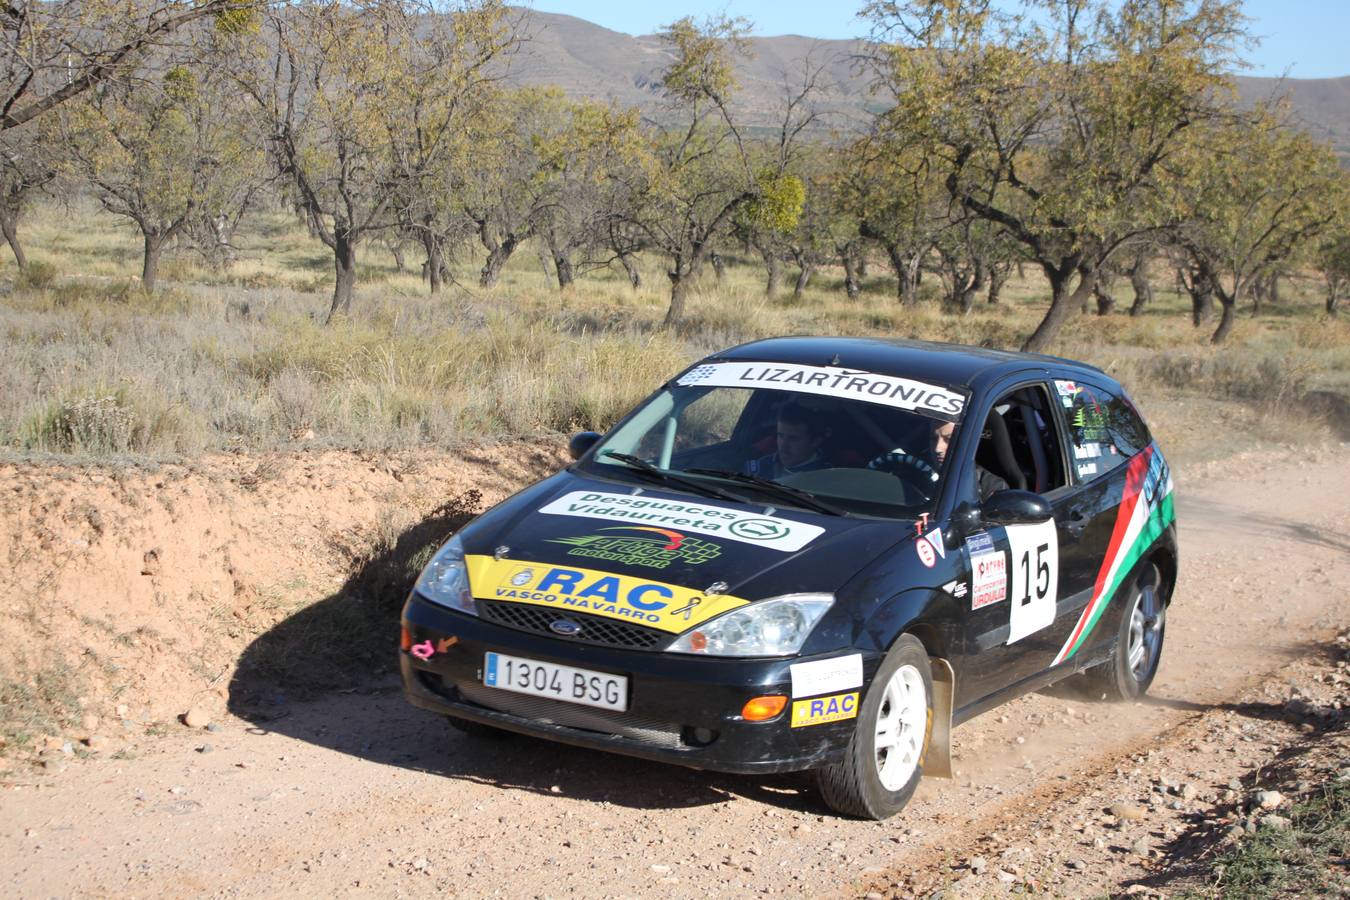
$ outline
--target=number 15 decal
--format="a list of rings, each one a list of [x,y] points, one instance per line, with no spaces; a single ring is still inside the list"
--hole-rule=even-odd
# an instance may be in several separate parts
[[[1009,577],[1010,627],[1007,643],[1011,644],[1053,624],[1055,618],[1058,583],[1058,544],[1056,527],[1053,519],[1034,525],[1007,526],[1006,531],[1011,553]]]

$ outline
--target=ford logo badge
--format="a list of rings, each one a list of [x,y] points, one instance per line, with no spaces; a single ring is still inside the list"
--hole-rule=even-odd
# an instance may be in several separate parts
[[[550,629],[557,634],[564,636],[575,636],[582,630],[581,625],[574,621],[565,619],[553,621],[550,625]]]

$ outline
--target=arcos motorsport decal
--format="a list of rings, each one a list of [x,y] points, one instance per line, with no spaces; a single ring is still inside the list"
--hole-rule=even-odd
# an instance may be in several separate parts
[[[1127,462],[1125,483],[1117,517],[1106,555],[1094,583],[1091,599],[1052,664],[1057,665],[1073,657],[1089,637],[1127,573],[1155,541],[1175,519],[1173,500],[1173,484],[1168,466],[1155,442]]]
[[[747,600],[725,594],[707,595],[697,590],[667,583],[588,569],[508,559],[498,560],[491,556],[469,555],[466,560],[471,592],[475,598],[533,605],[629,621],[671,633],[678,633],[723,613],[748,604]]]
[[[859,400],[915,411],[948,421],[958,420],[965,409],[966,397],[949,389],[904,378],[836,367],[778,363],[738,362],[718,362],[698,366],[681,376],[676,383],[682,386],[698,385],[782,390]]]
[[[825,531],[822,527],[789,519],[694,501],[690,502],[640,495],[574,491],[561,496],[539,509],[540,513],[617,521],[638,525],[663,526],[788,552],[801,549]]]
[[[545,542],[572,546],[567,555],[597,559],[629,565],[663,569],[675,563],[700,564],[721,555],[722,549],[718,544],[666,529],[648,526],[613,526],[599,529],[599,533],[589,535],[552,539]]]

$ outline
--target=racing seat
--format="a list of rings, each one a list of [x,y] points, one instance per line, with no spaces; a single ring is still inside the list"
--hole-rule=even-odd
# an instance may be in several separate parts
[[[997,410],[991,410],[984,426],[976,453],[976,464],[1003,479],[1010,488],[1026,490],[1027,486],[1026,478],[1014,455],[1007,425],[1002,416]]]
[[[1034,472],[1034,485],[1029,488],[1037,493],[1044,493],[1049,488],[1049,466],[1045,449],[1042,442],[1043,432],[1039,413],[1031,406],[1024,404],[1018,404],[1014,408],[1020,418],[1027,446],[1030,453]]]

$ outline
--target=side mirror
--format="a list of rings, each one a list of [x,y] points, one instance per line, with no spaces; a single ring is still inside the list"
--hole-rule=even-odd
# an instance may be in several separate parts
[[[586,431],[573,435],[569,442],[569,453],[574,460],[578,460],[590,450],[601,438],[600,434],[590,431]]]
[[[995,492],[981,506],[980,513],[984,521],[991,525],[1035,524],[1051,519],[1053,514],[1050,504],[1038,494],[1023,490],[1009,489]]]
[[[980,506],[967,502],[962,502],[954,511],[950,519],[950,526],[947,533],[948,550],[958,545],[968,536],[980,530],[983,526],[983,516]]]

